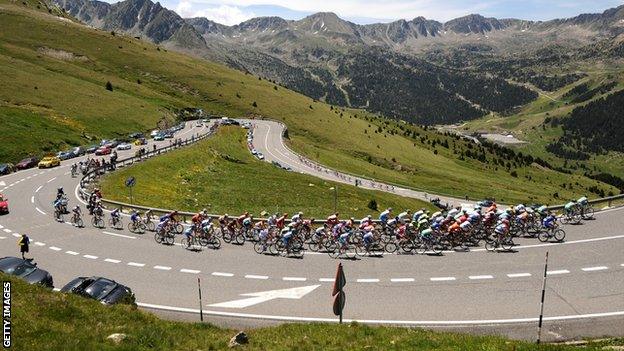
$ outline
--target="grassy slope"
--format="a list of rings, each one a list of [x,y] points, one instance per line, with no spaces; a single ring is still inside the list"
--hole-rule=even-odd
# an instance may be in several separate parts
[[[13,346],[15,350],[213,350],[227,349],[228,341],[237,331],[219,328],[209,324],[175,322],[160,320],[151,314],[126,306],[106,307],[94,301],[71,295],[53,292],[43,288],[29,285],[15,278],[0,274],[3,281],[12,281],[12,302]],[[528,343],[513,341],[498,337],[479,337],[460,334],[430,332],[418,329],[382,327],[373,327],[357,324],[286,324],[279,326],[246,331],[251,342],[242,349],[249,350],[408,350],[572,350],[572,347],[565,347],[544,345],[540,347]],[[124,333],[128,337],[117,346],[105,338],[114,333]],[[602,346],[622,344],[619,339],[590,345],[584,350],[600,350]]]
[[[319,161],[345,171],[422,189],[432,193],[438,192],[462,196],[468,194],[475,198],[493,196],[502,201],[516,202],[523,201],[558,202],[551,197],[556,191],[564,198],[576,196],[586,191],[570,191],[559,188],[564,175],[554,172],[545,172],[539,167],[518,168],[519,179],[511,177],[508,172],[473,160],[461,161],[441,148],[438,155],[405,137],[374,132],[379,121],[371,122],[362,119],[367,113],[354,110],[339,111],[263,80],[218,65],[160,49],[155,46],[135,39],[89,29],[36,11],[32,6],[15,5],[7,0],[0,0],[0,72],[11,83],[0,86],[0,133],[7,141],[0,151],[0,159],[16,160],[28,153],[59,148],[62,144],[89,143],[83,135],[102,137],[126,133],[132,130],[151,128],[162,117],[172,117],[171,109],[196,105],[211,113],[235,116],[261,115],[283,120],[289,126],[292,147]],[[85,56],[86,60],[60,60],[40,52],[43,46]],[[585,188],[596,183],[579,177],[573,180]],[[115,88],[112,93],[104,89],[105,81],[111,81]],[[369,157],[383,161],[372,164],[365,160]],[[39,128],[41,132],[29,133]]]
[[[128,202],[128,194],[123,181],[132,175],[139,179],[132,192],[136,202],[162,208],[173,208],[193,211],[205,207],[212,213],[226,213],[237,214],[247,211],[257,215],[265,210],[269,212],[284,211],[292,214],[301,210],[308,216],[324,219],[334,208],[334,193],[328,188],[338,186],[338,211],[345,215],[362,216],[377,213],[367,208],[369,201],[375,198],[381,211],[389,206],[396,209],[430,207],[429,203],[380,192],[366,190],[352,186],[323,181],[315,177],[282,170],[268,163],[257,160],[247,149],[245,130],[239,127],[221,127],[216,135],[196,145],[161,156],[135,166],[115,172],[106,177],[102,185],[107,198]]]

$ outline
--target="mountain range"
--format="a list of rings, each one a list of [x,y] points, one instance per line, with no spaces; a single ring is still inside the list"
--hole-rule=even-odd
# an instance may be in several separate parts
[[[105,30],[121,32],[260,76],[319,100],[341,106],[365,108],[392,117],[425,124],[448,123],[477,118],[491,112],[506,113],[536,98],[538,90],[551,90],[579,79],[583,76],[562,71],[559,67],[573,61],[595,59],[619,59],[622,55],[622,39],[624,31],[624,5],[598,14],[584,14],[577,17],[540,22],[511,19],[488,18],[474,14],[462,17],[443,23],[422,17],[385,23],[358,25],[342,19],[332,13],[317,13],[296,21],[273,17],[254,18],[233,26],[226,26],[204,18],[183,18],[174,12],[148,0],[127,0],[113,4],[87,0],[52,0],[60,7],[76,18],[91,26]]]

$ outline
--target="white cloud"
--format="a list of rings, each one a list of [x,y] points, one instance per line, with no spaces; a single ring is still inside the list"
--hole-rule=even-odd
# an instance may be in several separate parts
[[[257,16],[253,12],[243,11],[238,7],[224,4],[217,6],[211,6],[205,7],[205,5],[186,0],[180,0],[175,10],[179,15],[185,18],[194,17],[205,17],[220,24],[231,25],[237,24]]]

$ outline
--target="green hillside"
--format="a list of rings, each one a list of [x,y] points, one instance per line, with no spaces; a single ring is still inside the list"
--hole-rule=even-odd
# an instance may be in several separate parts
[[[90,29],[36,8],[36,3],[0,0],[0,72],[8,83],[0,86],[0,131],[4,142],[0,152],[0,160],[14,161],[28,154],[52,151],[69,145],[90,143],[91,138],[111,137],[154,127],[160,119],[174,119],[176,109],[199,106],[209,113],[234,117],[251,116],[266,116],[284,121],[289,126],[290,146],[311,158],[341,170],[428,191],[477,198],[492,196],[507,202],[556,202],[598,189],[608,192],[614,188],[580,176],[568,176],[532,163],[523,163],[497,155],[492,150],[471,149],[482,157],[464,156],[474,145],[415,127],[390,122],[358,110],[338,109],[282,88],[266,80],[166,50],[131,37]],[[574,183],[574,188],[562,187],[563,182]],[[110,81],[113,87],[111,92],[104,87]]]

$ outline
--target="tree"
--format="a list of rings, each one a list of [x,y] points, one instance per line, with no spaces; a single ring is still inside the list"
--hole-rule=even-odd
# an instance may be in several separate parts
[[[109,81],[108,80],[105,86],[106,90],[113,91],[113,87],[111,82]]]

